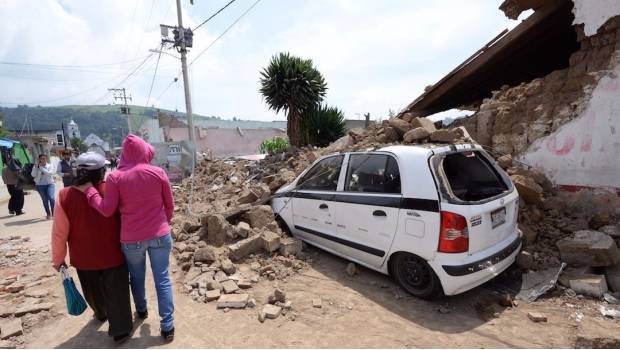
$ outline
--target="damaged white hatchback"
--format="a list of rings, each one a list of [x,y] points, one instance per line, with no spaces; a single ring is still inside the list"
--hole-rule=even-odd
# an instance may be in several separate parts
[[[518,195],[509,177],[480,146],[466,144],[443,146],[392,146],[369,152],[355,152],[330,155],[318,159],[292,183],[280,189],[271,203],[277,218],[295,236],[308,243],[372,269],[391,275],[411,294],[423,298],[462,293],[493,278],[513,263],[521,246],[521,232],[517,229]]]

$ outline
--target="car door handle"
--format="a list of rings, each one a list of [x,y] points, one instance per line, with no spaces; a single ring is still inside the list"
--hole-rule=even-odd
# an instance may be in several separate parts
[[[386,211],[380,210],[376,210],[373,212],[373,216],[381,216],[385,217],[387,216],[385,212]]]
[[[323,205],[322,203],[319,207],[319,209],[328,209],[328,205],[327,205],[323,203]]]

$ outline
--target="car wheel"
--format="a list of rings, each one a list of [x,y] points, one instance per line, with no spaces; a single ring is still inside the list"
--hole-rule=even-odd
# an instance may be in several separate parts
[[[443,296],[443,290],[440,281],[432,269],[426,261],[410,253],[397,253],[391,260],[391,274],[404,289],[411,294],[417,297],[425,299],[430,299]]]
[[[282,230],[287,236],[293,236],[291,231],[290,229],[282,217],[278,215],[276,215],[275,220],[276,222]]]

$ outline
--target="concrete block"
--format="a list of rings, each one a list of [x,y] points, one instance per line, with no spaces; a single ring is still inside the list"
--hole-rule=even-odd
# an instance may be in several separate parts
[[[234,244],[229,246],[230,253],[230,257],[235,260],[239,260],[245,257],[250,254],[254,253],[258,251],[263,247],[262,243],[262,239],[260,235],[254,235],[256,236],[251,236]]]
[[[223,286],[224,293],[229,294],[233,293],[238,290],[239,290],[239,288],[235,282],[231,280],[227,280],[222,283],[222,288]]]
[[[599,275],[590,275],[575,279],[570,280],[570,288],[577,293],[597,298],[602,298],[604,294],[608,291],[607,282],[606,284],[605,276]]]
[[[219,289],[215,290],[208,290],[205,295],[206,297],[206,301],[208,302],[212,301],[217,300],[220,298],[221,294]]]
[[[217,302],[217,308],[245,308],[248,302],[249,298],[249,294],[224,294],[226,295],[221,295]]]
[[[270,231],[266,231],[261,234],[262,244],[263,249],[268,252],[271,253],[277,250],[280,246],[280,236],[276,233]]]
[[[574,266],[582,266],[601,267],[614,265],[620,261],[620,251],[613,239],[609,236],[601,232],[588,230],[582,230],[574,233],[573,237],[561,240],[556,243],[559,249],[562,261]]]
[[[262,311],[266,318],[272,319],[276,319],[280,314],[282,310],[282,308],[271,304],[267,304],[263,307]]]
[[[302,250],[302,241],[298,239],[290,237],[286,237],[288,238],[280,239],[280,244],[279,253],[284,256],[295,255],[299,254]]]

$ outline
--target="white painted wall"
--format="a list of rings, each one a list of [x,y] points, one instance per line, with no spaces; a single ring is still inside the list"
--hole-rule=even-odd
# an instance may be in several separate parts
[[[562,185],[598,187],[611,187],[620,188],[620,63],[612,73],[601,79],[595,89],[587,107],[580,117],[560,127],[555,133],[535,141],[520,160],[542,170],[555,185]]]
[[[584,31],[587,36],[591,36],[595,34],[601,25],[602,25],[609,19],[620,14],[620,0],[573,0],[574,4],[573,12],[575,17],[573,24],[584,24]]]

